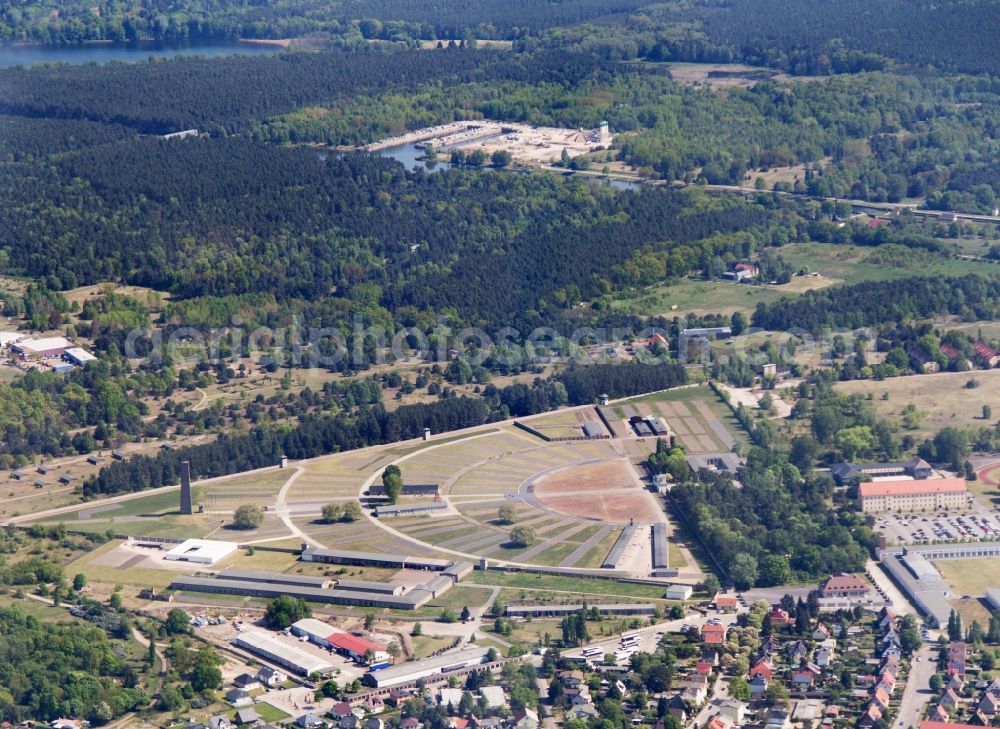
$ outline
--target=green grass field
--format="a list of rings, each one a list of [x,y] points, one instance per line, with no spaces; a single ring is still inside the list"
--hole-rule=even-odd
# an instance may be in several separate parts
[[[967,594],[977,598],[984,595],[986,589],[1000,585],[1000,562],[994,559],[963,559],[959,560],[941,560],[933,563],[941,573],[945,580],[953,589],[956,594],[961,595]]]
[[[665,589],[656,586],[618,582],[610,579],[606,579],[523,573],[477,570],[466,578],[466,582],[512,589],[537,590],[572,594],[611,595],[620,597],[653,599],[662,598]]]

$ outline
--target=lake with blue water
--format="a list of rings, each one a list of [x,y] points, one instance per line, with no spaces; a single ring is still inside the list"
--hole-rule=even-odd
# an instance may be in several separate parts
[[[278,45],[243,42],[236,40],[206,40],[202,41],[174,42],[141,41],[134,43],[94,43],[63,45],[25,44],[0,44],[0,69],[19,65],[30,66],[47,63],[83,64],[92,62],[103,63],[112,61],[127,62],[145,61],[151,57],[168,58],[183,55],[196,55],[210,57],[237,55],[257,56],[275,53],[283,49]]]

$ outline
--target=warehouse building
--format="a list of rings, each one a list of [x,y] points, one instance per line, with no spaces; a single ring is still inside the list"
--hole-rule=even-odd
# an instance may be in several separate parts
[[[34,359],[62,357],[72,345],[68,339],[60,336],[36,339],[26,339],[9,344],[10,350],[22,359]]]
[[[79,347],[70,347],[64,352],[63,357],[66,361],[74,365],[82,367],[89,362],[98,360],[96,356]]]
[[[660,569],[669,567],[668,560],[668,551],[667,530],[666,525],[662,523],[652,525],[651,531],[652,565],[653,569]]]
[[[394,555],[346,550],[339,550],[303,545],[303,550],[300,556],[301,561],[346,565],[368,566],[403,569],[421,569],[443,571],[451,567],[453,563],[448,560],[401,555]]]
[[[421,502],[406,504],[386,504],[377,506],[374,511],[374,515],[379,518],[386,518],[408,516],[429,513],[448,511],[448,504],[442,501],[431,501],[429,502]]]
[[[297,575],[256,570],[228,568],[217,573],[217,579],[236,580],[246,582],[258,582],[272,584],[286,585],[298,587],[311,587],[325,589],[333,586],[334,580],[319,576],[313,576]]]
[[[332,648],[329,638],[336,632],[330,625],[320,620],[312,618],[304,618],[291,625],[290,630],[293,635],[300,637],[305,637],[311,642],[323,648],[328,649]]]
[[[482,665],[486,660],[490,649],[475,647],[422,660],[410,662],[366,674],[362,678],[365,684],[378,689],[389,688],[436,676],[443,675],[459,670]]]
[[[184,561],[202,564],[213,564],[227,557],[237,551],[238,547],[237,543],[197,539],[188,539],[170,550],[164,555],[164,559],[171,561]]]
[[[949,586],[945,583],[938,572],[922,555],[894,551],[880,551],[879,556],[883,568],[911,600],[925,618],[937,628],[941,628],[947,625],[952,609],[948,600],[951,595]]]
[[[333,673],[336,669],[332,664],[295,645],[289,645],[274,636],[257,631],[249,631],[237,635],[233,640],[234,644],[283,667],[299,675],[307,677],[316,674],[323,676]]]
[[[329,641],[334,649],[339,653],[361,664],[382,662],[388,660],[389,655],[385,647],[368,639],[344,632],[339,632],[330,636]]]
[[[562,617],[578,612],[584,608],[584,604],[536,604],[534,605],[508,605],[505,609],[505,615],[512,617]],[[657,606],[650,604],[623,604],[595,604],[586,606],[587,610],[596,609],[600,615],[651,615],[655,613]]]
[[[860,483],[859,488],[859,509],[865,513],[928,511],[962,509],[968,505],[969,495],[966,481],[962,478],[940,478],[917,480],[891,480]]]
[[[995,611],[1000,610],[1000,588],[988,588],[985,592],[985,599],[991,611]]]
[[[384,646],[364,638],[347,633],[333,628],[325,622],[311,618],[306,618],[294,623],[290,629],[293,635],[307,638],[310,642],[326,649],[331,649],[359,663],[365,664],[370,660],[377,663],[388,659],[389,655]]]
[[[601,569],[614,569],[623,556],[625,550],[636,532],[638,527],[633,525],[629,525],[622,530],[613,546],[605,558],[601,565]]]

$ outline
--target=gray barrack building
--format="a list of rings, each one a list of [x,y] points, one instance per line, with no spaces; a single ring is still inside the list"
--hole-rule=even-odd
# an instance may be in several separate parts
[[[296,575],[265,571],[246,569],[227,568],[217,573],[216,578],[220,579],[288,585],[299,587],[310,587],[322,589],[333,587],[334,580],[325,577],[315,576]]]
[[[446,570],[454,564],[450,561],[441,559],[403,555],[394,555],[346,550],[339,550],[303,545],[303,550],[300,556],[301,561],[347,565],[370,566],[404,569],[421,569],[441,571]]]
[[[635,534],[637,527],[633,525],[629,525],[622,530],[613,546],[605,558],[601,565],[601,569],[614,569],[623,556],[624,551]]]
[[[337,669],[327,661],[295,645],[289,645],[274,636],[256,631],[249,631],[237,635],[233,640],[234,644],[294,672],[299,675],[307,677],[315,673],[324,676],[332,673]]]
[[[428,496],[435,497],[440,494],[439,484],[402,484],[401,495],[406,496]],[[375,497],[375,496],[382,497],[386,496],[384,485],[380,483],[375,483],[370,486],[368,490],[369,495]]]
[[[667,530],[666,525],[662,523],[652,525],[651,531],[652,565],[653,569],[669,568],[668,559],[668,549]]]
[[[274,598],[283,595],[290,595],[311,602],[354,606],[409,610],[415,609],[423,606],[435,596],[432,592],[421,587],[415,588],[402,595],[358,591],[343,589],[329,589],[239,580],[196,577],[177,577],[171,584],[171,589],[220,594],[225,594],[267,598]]]

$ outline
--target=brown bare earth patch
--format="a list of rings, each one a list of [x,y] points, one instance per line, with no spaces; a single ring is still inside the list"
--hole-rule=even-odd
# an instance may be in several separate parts
[[[585,491],[630,488],[638,488],[633,470],[626,462],[619,460],[609,460],[594,463],[575,465],[559,469],[537,479],[534,484],[534,491],[537,497],[562,494],[577,494]]]
[[[607,460],[590,463],[584,463],[562,468],[537,478],[532,485],[532,496],[543,509],[569,516],[608,523],[627,523],[633,519],[638,523],[663,522],[664,515],[654,497],[642,488],[632,467],[624,460]]]

